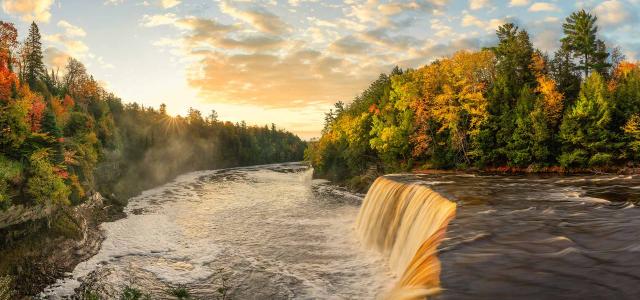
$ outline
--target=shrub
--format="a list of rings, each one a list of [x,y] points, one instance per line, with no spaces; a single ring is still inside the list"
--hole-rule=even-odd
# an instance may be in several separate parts
[[[170,289],[168,293],[173,296],[180,300],[192,299],[189,293],[184,285],[179,285],[178,287]]]

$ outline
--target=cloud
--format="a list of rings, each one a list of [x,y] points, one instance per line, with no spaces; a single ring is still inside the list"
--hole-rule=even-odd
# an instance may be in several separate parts
[[[144,15],[140,23],[142,26],[147,27],[154,27],[164,25],[168,25],[173,24],[177,22],[178,18],[175,14],[171,13],[165,13],[167,14],[153,15]]]
[[[43,54],[44,58],[44,63],[50,68],[57,70],[64,70],[65,67],[70,56],[68,53],[62,51],[57,48],[53,47],[49,47],[44,50]]]
[[[260,7],[256,7],[244,9],[235,7],[227,1],[222,1],[220,4],[220,8],[222,12],[237,19],[241,20],[249,24],[258,30],[265,33],[276,34],[282,34],[289,31],[289,26],[278,16]]]
[[[368,49],[370,47],[369,43],[362,41],[351,35],[348,35],[337,40],[330,44],[329,48],[332,52],[340,54],[365,54]]]
[[[255,51],[272,49],[283,46],[287,41],[278,36],[252,32],[244,32],[238,26],[221,24],[215,20],[191,17],[180,19],[174,19],[174,15],[168,18],[163,17],[151,17],[143,18],[142,25],[148,27],[164,25],[170,24],[176,27],[183,30],[183,36],[179,39],[174,39],[164,38],[153,43],[159,47],[182,48],[183,52],[189,53],[193,48],[244,50]],[[171,22],[165,22],[166,19],[171,19]]]
[[[469,3],[469,8],[472,10],[476,10],[484,8],[489,5],[489,0],[470,0]]]
[[[546,2],[536,2],[530,6],[528,10],[532,12],[555,11],[559,11],[559,8],[554,4]]]
[[[181,2],[181,0],[161,0],[160,3],[161,6],[166,9],[174,7],[180,4]]]
[[[487,31],[493,31],[497,29],[501,25],[505,23],[505,20],[501,19],[493,19],[486,21],[480,19],[474,16],[469,14],[465,14],[462,19],[461,26],[466,27],[474,26],[483,29]]]
[[[513,7],[518,6],[525,6],[529,4],[530,0],[511,0],[509,4],[509,6]]]
[[[397,20],[397,18],[401,18],[405,15],[411,13],[419,15],[422,14],[435,14],[444,8],[449,1],[447,0],[437,0],[396,2],[380,4],[378,0],[369,0],[356,5],[350,5],[351,9],[347,16],[354,17],[359,21],[366,24],[372,24],[376,27],[397,27],[409,20],[413,20],[410,16],[406,19]]]
[[[9,14],[15,14],[20,15],[21,19],[26,22],[36,21],[43,22],[48,22],[51,16],[50,10],[53,0],[2,0],[2,7],[5,12]]]
[[[374,29],[359,33],[358,32],[358,37],[368,42],[382,47],[385,49],[392,49],[400,51],[403,51],[410,47],[414,46],[420,41],[414,37],[406,35],[392,35],[389,28],[380,27],[375,29]]]
[[[118,5],[123,3],[125,1],[123,0],[105,0],[104,5]]]
[[[341,99],[346,100],[352,98],[358,88],[363,88],[371,79],[371,72],[351,72],[362,69],[346,60],[325,55],[317,51],[308,49],[299,49],[283,55],[269,54],[236,54],[232,55],[213,51],[200,52],[203,58],[188,71],[188,81],[191,86],[197,88],[203,98],[212,101],[239,104],[252,104],[264,107],[302,107],[319,104],[329,104]]]
[[[635,16],[630,13],[630,9],[624,5],[621,1],[615,0],[608,1],[604,1],[595,7],[594,12],[598,17],[599,23],[605,26],[609,26],[614,27],[627,23],[632,20]]]
[[[80,57],[87,53],[89,49],[87,45],[82,41],[74,39],[63,34],[55,34],[49,35],[44,36],[44,40],[49,42],[56,43],[63,45],[67,51],[75,57]]]
[[[433,19],[432,18],[430,28],[435,32],[434,36],[441,38],[449,37],[453,35],[455,33],[451,27],[443,23],[441,20],[437,19]]]
[[[74,25],[64,20],[60,20],[57,24],[57,26],[63,28],[65,32],[66,35],[70,37],[82,37],[86,36],[86,34],[85,30],[80,27]]]
[[[82,28],[78,26],[72,24],[64,20],[60,20],[56,25],[63,30],[63,33],[54,34],[50,35],[44,35],[43,38],[46,41],[60,45],[64,47],[66,53],[77,58],[82,57],[89,52],[89,48],[83,41],[76,39],[78,38],[86,36],[86,31]]]

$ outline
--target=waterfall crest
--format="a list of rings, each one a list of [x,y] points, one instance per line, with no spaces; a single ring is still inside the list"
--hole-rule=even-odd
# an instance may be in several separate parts
[[[440,262],[436,256],[437,248],[445,234],[448,223],[455,216],[456,204],[450,201],[428,187],[420,184],[399,182],[388,177],[381,176],[373,183],[364,200],[356,222],[356,231],[365,246],[376,249],[388,257],[390,265],[395,274],[401,277],[396,287],[388,297],[396,299],[409,299],[423,297],[440,292]]]

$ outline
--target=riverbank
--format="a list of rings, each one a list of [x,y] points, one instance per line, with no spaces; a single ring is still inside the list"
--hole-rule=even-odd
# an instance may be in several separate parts
[[[122,207],[96,193],[83,204],[73,207],[60,208],[47,217],[18,224],[2,229],[3,247],[0,248],[0,274],[8,275],[11,280],[10,289],[14,291],[11,299],[27,299],[40,293],[44,288],[74,269],[77,264],[88,259],[98,252],[104,237],[100,229],[100,224],[107,221],[111,221],[123,217]]]
[[[640,167],[634,166],[591,168],[573,168],[569,169],[558,166],[543,167],[535,168],[532,167],[526,168],[502,166],[499,167],[452,169],[415,168],[402,173],[406,173],[427,175],[450,174],[481,174],[504,175],[522,175],[541,176],[550,175],[561,176],[584,175],[640,175]],[[314,173],[314,177],[330,180],[332,183],[357,193],[366,193],[371,185],[377,177],[384,175],[386,173],[374,168],[369,168],[362,174],[349,177],[341,180],[337,180],[330,174],[322,174]]]

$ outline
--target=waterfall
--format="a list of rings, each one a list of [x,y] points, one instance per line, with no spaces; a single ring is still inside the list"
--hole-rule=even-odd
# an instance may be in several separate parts
[[[364,200],[356,222],[356,230],[364,245],[377,250],[387,256],[392,270],[400,278],[394,290],[390,293],[389,298],[398,299],[407,299],[420,298],[440,292],[440,263],[436,256],[437,247],[444,236],[449,221],[455,216],[456,204],[443,197],[426,186],[415,183],[405,183],[397,181],[387,176],[381,176],[373,183]]]

